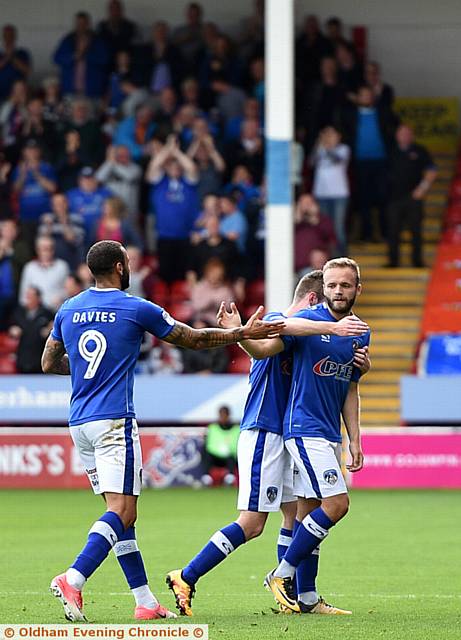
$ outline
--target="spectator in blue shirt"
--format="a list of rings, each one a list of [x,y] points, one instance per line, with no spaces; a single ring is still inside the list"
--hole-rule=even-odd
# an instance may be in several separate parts
[[[184,279],[189,259],[189,237],[199,213],[199,204],[197,188],[198,172],[195,163],[185,154],[181,152],[176,136],[172,135],[167,138],[167,143],[155,154],[150,163],[147,172],[147,181],[151,184],[150,197],[150,204],[151,210],[155,215],[158,244],[159,272],[161,277],[168,282]]]
[[[113,195],[110,191],[104,187],[98,186],[94,171],[91,167],[87,166],[80,171],[78,187],[67,192],[69,208],[72,213],[77,213],[83,216],[86,238],[88,239],[96,223],[98,222],[102,215],[104,201]]]
[[[50,196],[56,189],[56,176],[53,168],[49,164],[42,161],[40,148],[35,140],[29,139],[22,152],[22,160],[12,173],[13,188],[19,199],[19,217],[23,228],[30,241],[35,232],[39,218],[43,212],[50,211]]]
[[[53,56],[53,61],[60,67],[62,90],[64,94],[79,94],[94,98],[101,98],[105,93],[107,86],[111,52],[105,41],[101,38],[95,35],[91,28],[90,16],[85,12],[78,12],[75,17],[75,30],[66,35],[59,44]]]
[[[148,144],[153,137],[156,126],[152,121],[153,112],[151,107],[147,104],[142,104],[137,108],[135,116],[126,118],[120,122],[115,132],[113,140],[113,144],[117,146],[120,145],[126,146],[129,150],[132,158],[136,161],[141,160],[143,156],[148,155],[150,148]]]
[[[237,204],[234,195],[230,193],[226,193],[220,197],[220,209],[222,216],[220,227],[220,233],[230,240],[235,241],[241,254],[245,253],[248,231],[248,223],[246,218],[242,212],[237,208]]]
[[[3,36],[3,49],[0,53],[0,102],[6,99],[9,95],[13,85],[16,80],[27,80],[31,70],[31,58],[29,52],[25,49],[16,47],[17,31],[14,25],[8,24],[3,27],[2,38]]]

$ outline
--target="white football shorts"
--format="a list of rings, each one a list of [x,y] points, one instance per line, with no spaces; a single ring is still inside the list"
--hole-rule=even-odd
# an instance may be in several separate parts
[[[265,512],[274,512],[279,510],[282,502],[291,502],[296,500],[293,490],[293,466],[281,435],[255,428],[241,431],[238,443],[239,491],[237,508],[242,511]]]
[[[70,426],[70,433],[95,494],[101,494],[108,492],[129,495],[140,495],[142,479],[142,456],[138,426],[136,420],[132,418],[98,420],[75,426]]]
[[[300,497],[320,499],[348,492],[341,468],[341,443],[331,442],[322,438],[297,437],[288,439],[285,443],[295,465],[294,478],[294,494]]]

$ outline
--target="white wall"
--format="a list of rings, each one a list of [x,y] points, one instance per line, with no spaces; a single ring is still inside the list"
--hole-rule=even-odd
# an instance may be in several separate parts
[[[297,17],[299,22],[304,14],[311,12],[316,14],[323,20],[332,15],[339,15],[347,25],[364,25],[368,27],[370,55],[382,63],[385,76],[395,87],[398,94],[412,96],[461,96],[461,2],[457,0],[350,0],[297,0]],[[75,10],[88,10],[97,22],[105,12],[106,0],[0,0],[1,23],[12,22],[20,28],[20,41],[33,51],[36,71],[40,75],[51,70],[50,56],[60,37],[70,29]],[[146,29],[156,19],[165,19],[174,24],[181,22],[185,0],[125,0],[128,14]],[[201,0],[206,17],[235,32],[243,16],[251,12],[252,0]]]

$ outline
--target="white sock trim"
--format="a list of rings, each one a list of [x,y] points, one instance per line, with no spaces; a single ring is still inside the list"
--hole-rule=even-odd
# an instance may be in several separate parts
[[[152,593],[148,585],[147,584],[136,588],[131,589],[133,595],[135,599],[136,606],[142,606],[147,608],[152,609],[159,603]]]
[[[303,519],[302,524],[308,532],[320,540],[322,540],[327,536],[329,532],[318,524],[309,514]]]
[[[226,557],[235,550],[231,542],[221,531],[216,531],[210,539],[210,542],[214,544]]]
[[[117,543],[118,539],[116,534],[112,527],[107,523],[103,521],[99,520],[94,523],[89,532],[90,533],[96,533],[104,537],[109,543],[113,547]]]
[[[131,540],[120,541],[115,544],[113,548],[114,553],[118,557],[129,554],[139,551],[138,545],[136,539],[129,539]]]
[[[320,546],[318,546],[313,550],[311,555],[314,555],[319,556],[320,552]]]
[[[291,537],[293,536],[287,536],[280,534],[278,538],[278,545],[284,546],[288,547],[291,543],[293,538]]]
[[[298,600],[309,606],[317,603],[319,599],[318,595],[316,591],[311,591],[309,592],[305,592],[298,594]]]
[[[66,572],[66,577],[67,581],[72,587],[81,591],[87,579],[79,571],[74,568],[69,568]]]
[[[282,578],[290,577],[293,578],[297,569],[292,565],[288,563],[285,559],[281,559],[279,566],[274,570],[274,576]]]

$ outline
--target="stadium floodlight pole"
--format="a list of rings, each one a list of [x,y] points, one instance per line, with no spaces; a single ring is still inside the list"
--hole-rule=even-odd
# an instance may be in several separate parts
[[[292,299],[294,262],[293,257],[293,199],[291,162],[293,134],[294,108],[293,80],[294,76],[294,0],[266,0],[265,28],[266,32],[265,79],[266,174],[267,186],[265,269],[266,294],[265,298],[266,310],[282,310],[288,307]]]

